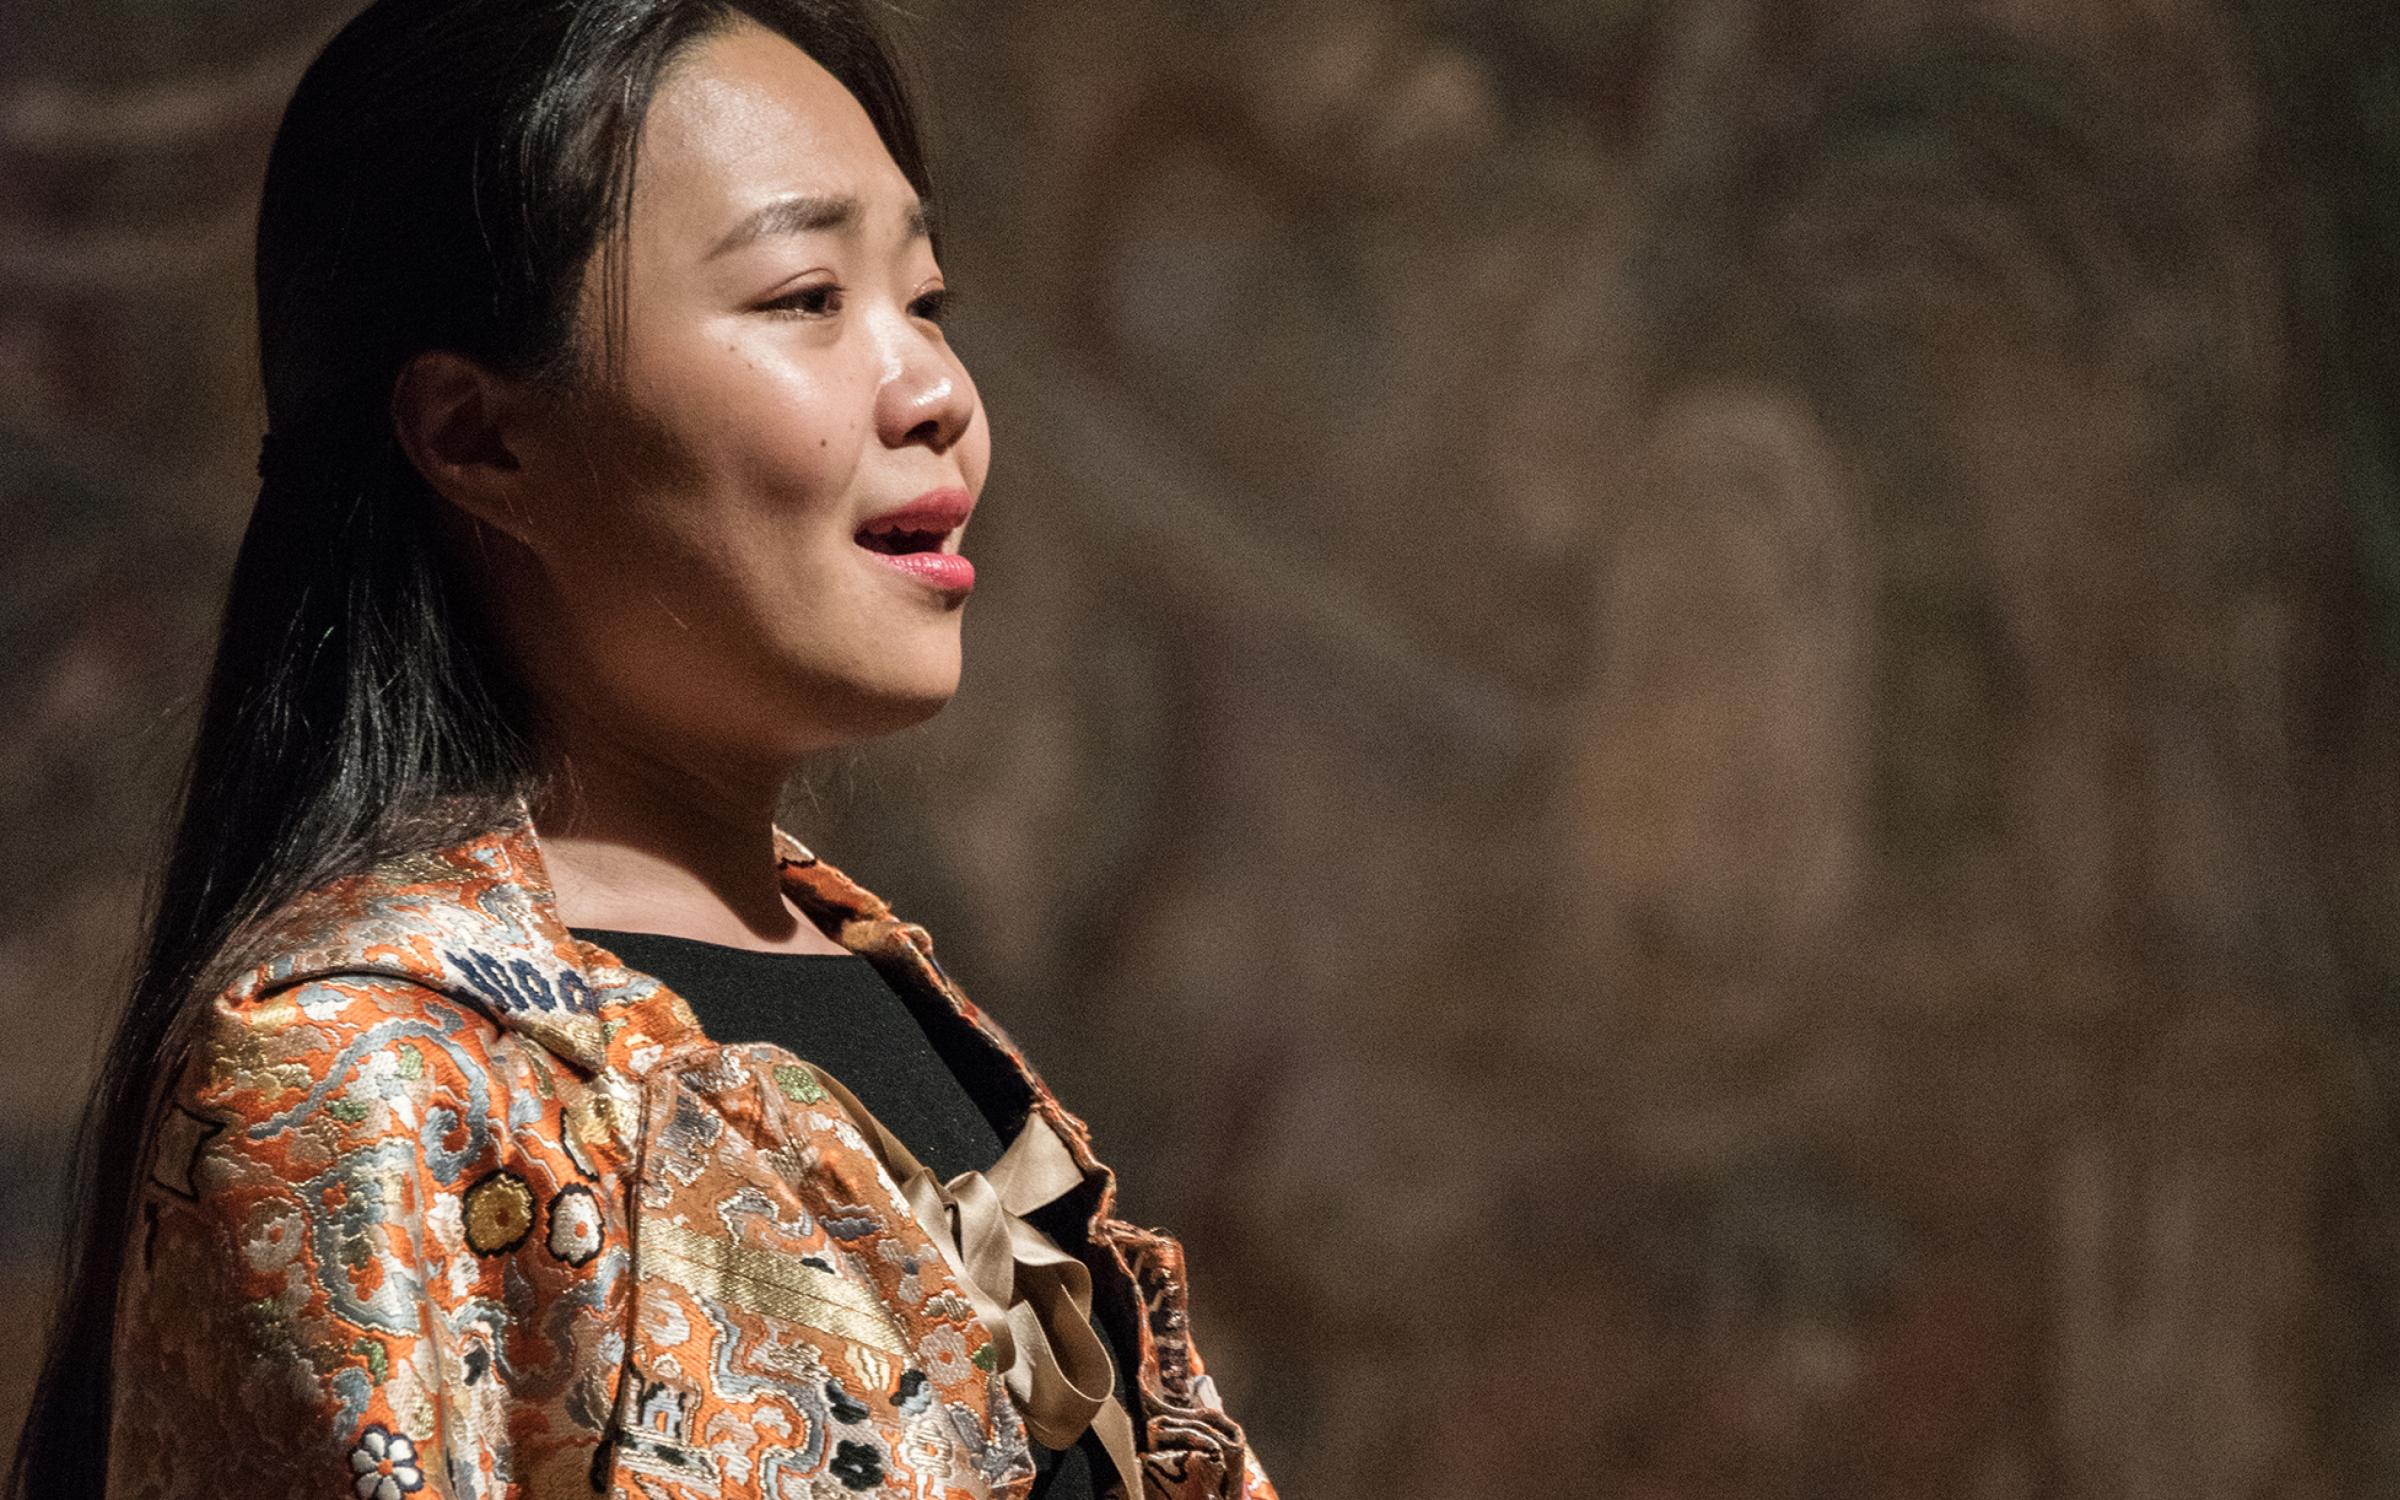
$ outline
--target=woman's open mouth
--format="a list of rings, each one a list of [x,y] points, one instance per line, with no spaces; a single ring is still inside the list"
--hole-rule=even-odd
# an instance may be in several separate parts
[[[860,531],[857,541],[868,550],[884,556],[899,556],[939,551],[948,535],[947,531],[920,530],[903,527],[892,527],[884,529],[868,529]]]
[[[853,540],[880,563],[945,593],[964,594],[973,588],[975,572],[972,562],[953,551],[944,550],[973,509],[974,499],[964,488],[932,491],[901,508],[871,520],[857,532]]]

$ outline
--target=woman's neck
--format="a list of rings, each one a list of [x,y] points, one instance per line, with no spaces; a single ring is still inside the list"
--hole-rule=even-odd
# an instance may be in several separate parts
[[[787,770],[780,767],[714,767],[705,771],[596,739],[557,756],[547,793],[536,800],[533,817],[561,916],[570,927],[661,933],[761,951],[840,953],[843,949],[792,905],[783,892],[773,819]]]

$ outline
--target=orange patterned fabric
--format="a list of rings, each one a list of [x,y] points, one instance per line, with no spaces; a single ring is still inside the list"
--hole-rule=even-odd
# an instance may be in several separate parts
[[[351,1500],[529,1500],[533,1497],[1023,1497],[1034,1475],[1026,1436],[976,1313],[855,1125],[784,1049],[710,1042],[672,991],[569,933],[556,911],[529,821],[324,888],[282,915],[262,961],[208,1006],[190,1065],[163,1105],[119,1299],[109,1494],[119,1497]],[[792,899],[895,983],[936,995],[1067,1143],[1083,1173],[1096,1295],[1134,1334],[1144,1483],[1150,1500],[1274,1500],[1239,1427],[1221,1411],[1187,1329],[1185,1267],[1174,1239],[1114,1218],[1114,1178],[1092,1153],[1089,1134],[933,962],[925,932],[787,838],[783,874]]]

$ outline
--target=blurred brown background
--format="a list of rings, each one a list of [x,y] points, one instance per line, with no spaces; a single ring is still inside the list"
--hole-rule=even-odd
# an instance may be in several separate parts
[[[2400,29],[2381,0],[1111,0],[928,3],[912,30],[940,131],[959,333],[1000,435],[962,698],[929,729],[822,769],[790,823],[937,931],[950,964],[1019,1033],[1130,1180],[1130,1212],[1186,1236],[1219,1378],[1291,1497],[2325,1497],[2400,1493],[2400,501]],[[0,25],[0,1006],[0,1338],[19,1348],[40,1321],[62,1140],[113,993],[255,453],[247,267],[254,186],[284,93],[349,6],[316,0],[9,0]],[[26,1364],[0,1361],[9,1431]]]

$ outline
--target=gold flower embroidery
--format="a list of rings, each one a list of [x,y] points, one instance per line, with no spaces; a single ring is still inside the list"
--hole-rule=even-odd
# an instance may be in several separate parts
[[[535,1205],[530,1190],[520,1177],[501,1169],[485,1176],[468,1189],[464,1202],[464,1217],[467,1242],[478,1254],[497,1254],[513,1249],[524,1240],[532,1225]]]

